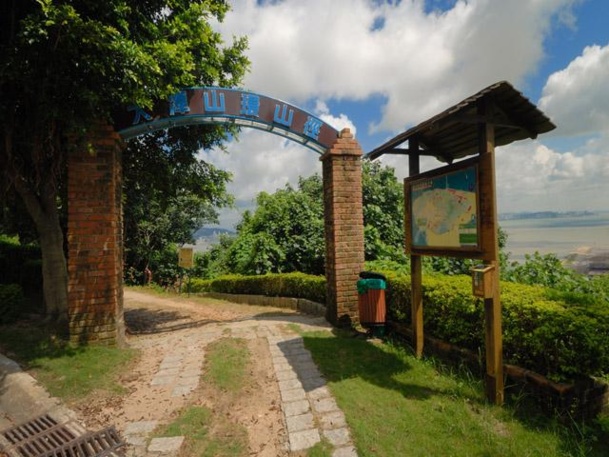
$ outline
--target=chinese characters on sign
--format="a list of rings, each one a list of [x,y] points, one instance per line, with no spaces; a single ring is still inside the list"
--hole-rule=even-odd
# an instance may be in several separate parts
[[[338,132],[320,119],[290,104],[258,94],[241,90],[216,87],[206,87],[202,88],[189,88],[172,95],[164,102],[160,102],[151,110],[131,105],[124,113],[116,116],[116,128],[125,140],[143,133],[176,125],[185,125],[205,123],[231,123],[266,130],[298,142],[320,153],[330,148],[338,136]]]

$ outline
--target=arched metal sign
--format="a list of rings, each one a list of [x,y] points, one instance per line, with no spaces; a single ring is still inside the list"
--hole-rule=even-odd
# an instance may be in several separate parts
[[[331,147],[338,137],[338,131],[317,117],[299,108],[279,100],[244,90],[216,87],[186,88],[165,101],[158,103],[151,111],[132,106],[115,116],[115,128],[123,139],[129,139],[141,134],[156,130],[177,126],[209,123],[214,124],[231,124],[263,130],[295,141],[321,154]]]

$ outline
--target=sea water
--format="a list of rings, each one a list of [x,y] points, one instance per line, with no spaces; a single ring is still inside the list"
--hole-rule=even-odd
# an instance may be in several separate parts
[[[511,253],[510,260],[523,261],[526,254],[532,254],[536,251],[542,254],[554,253],[562,260],[572,254],[593,254],[601,252],[609,252],[609,212],[600,212],[592,214],[574,217],[570,216],[563,216],[548,218],[539,218],[500,220],[499,225],[508,235],[506,251]]]

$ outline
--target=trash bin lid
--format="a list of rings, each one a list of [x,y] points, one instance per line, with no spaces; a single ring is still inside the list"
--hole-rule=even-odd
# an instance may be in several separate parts
[[[381,279],[361,279],[357,281],[357,289],[359,295],[365,294],[369,290],[382,290],[386,289],[386,282]]]
[[[367,271],[364,271],[360,272],[359,277],[363,279],[380,279],[384,281],[386,281],[386,277],[382,274],[375,272]]]

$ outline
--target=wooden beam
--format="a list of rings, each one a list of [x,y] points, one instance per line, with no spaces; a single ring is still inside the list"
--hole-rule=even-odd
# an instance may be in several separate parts
[[[484,299],[485,315],[486,370],[486,396],[489,401],[497,405],[503,404],[504,396],[501,307],[499,287],[499,253],[497,231],[496,187],[495,178],[495,135],[494,126],[490,123],[482,123],[478,127],[480,160],[480,186],[479,191],[482,217],[481,225],[483,249],[490,251],[485,264],[494,267],[491,273],[493,286],[492,297]],[[489,98],[484,98],[478,102],[478,111],[481,116],[492,117],[493,104]]]
[[[413,338],[412,343],[416,357],[421,357],[423,353],[424,345],[423,307],[422,292],[422,257],[419,255],[411,255],[410,259],[411,265],[411,314]],[[409,153],[409,176],[414,176],[420,174],[419,146],[417,137],[409,140],[410,155]],[[405,233],[409,233],[412,229],[410,217],[405,217],[406,222]],[[409,195],[404,195],[409,199]],[[409,207],[409,203],[404,207]]]

